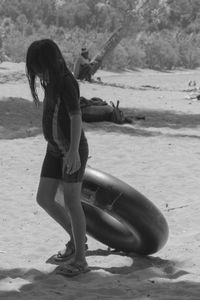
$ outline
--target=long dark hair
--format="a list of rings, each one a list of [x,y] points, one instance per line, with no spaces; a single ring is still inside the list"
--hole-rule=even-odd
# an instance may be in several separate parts
[[[49,83],[45,81],[46,80],[41,80],[41,84],[45,91],[48,84],[50,84],[53,88],[55,93],[59,95],[60,87],[64,74],[68,74],[70,76],[75,80],[71,72],[67,67],[63,56],[58,46],[53,40],[49,39],[42,39],[33,42],[29,47],[27,51],[26,60],[26,72],[32,96],[35,103],[38,106],[40,102],[38,96],[36,86],[36,77],[38,72],[43,74],[43,78],[46,71],[48,72],[49,78]]]

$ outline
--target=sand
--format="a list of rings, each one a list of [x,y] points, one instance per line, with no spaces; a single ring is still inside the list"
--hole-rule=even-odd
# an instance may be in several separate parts
[[[135,72],[126,72],[119,74],[99,71],[98,75],[106,82],[112,84],[116,83],[124,84],[128,88],[121,88],[96,84],[80,83],[81,95],[89,98],[93,96],[100,97],[107,101],[116,102],[119,98],[121,107],[134,116],[132,125],[119,125],[107,123],[84,124],[90,147],[90,157],[88,165],[111,174],[126,182],[149,198],[161,211],[168,222],[170,234],[167,244],[158,252],[150,256],[140,256],[133,253],[126,255],[122,253],[109,253],[106,246],[88,236],[89,250],[87,260],[92,269],[90,273],[69,279],[54,273],[56,265],[45,263],[51,255],[62,249],[68,238],[64,231],[38,206],[35,200],[41,165],[45,151],[46,143],[41,133],[15,138],[15,129],[1,127],[0,154],[1,209],[0,228],[0,299],[80,300],[106,299],[113,300],[135,299],[140,300],[150,299],[171,300],[200,299],[200,205],[199,201],[200,189],[199,178],[200,162],[200,101],[189,99],[189,93],[184,91],[189,80],[200,78],[200,71],[176,71],[168,73],[162,73],[146,70]],[[0,67],[0,100],[9,101],[10,97],[27,99],[27,104],[32,99],[24,76],[24,64],[2,63]],[[145,116],[145,120],[137,119],[138,114]],[[10,135],[11,129],[14,133]],[[149,86],[143,89],[144,85]]]

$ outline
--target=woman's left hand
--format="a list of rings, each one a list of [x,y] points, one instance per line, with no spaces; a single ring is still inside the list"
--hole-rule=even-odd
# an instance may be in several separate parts
[[[76,152],[75,152],[70,151],[66,153],[63,158],[63,173],[72,174],[79,170],[79,169],[81,166],[80,156],[78,151]]]

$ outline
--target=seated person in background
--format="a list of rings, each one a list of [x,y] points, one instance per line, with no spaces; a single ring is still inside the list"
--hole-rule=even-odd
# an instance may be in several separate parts
[[[90,62],[89,56],[88,55],[89,53],[87,49],[86,48],[82,48],[81,51],[81,53],[74,65],[74,71],[73,69],[74,76],[76,79],[89,81],[90,83],[91,79],[91,74],[92,66]]]

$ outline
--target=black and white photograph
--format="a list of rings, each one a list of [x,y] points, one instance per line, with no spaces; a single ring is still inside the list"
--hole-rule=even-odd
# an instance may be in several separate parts
[[[1,205],[0,228],[0,299],[7,300],[200,300],[200,106],[200,0],[0,0],[0,201]]]

